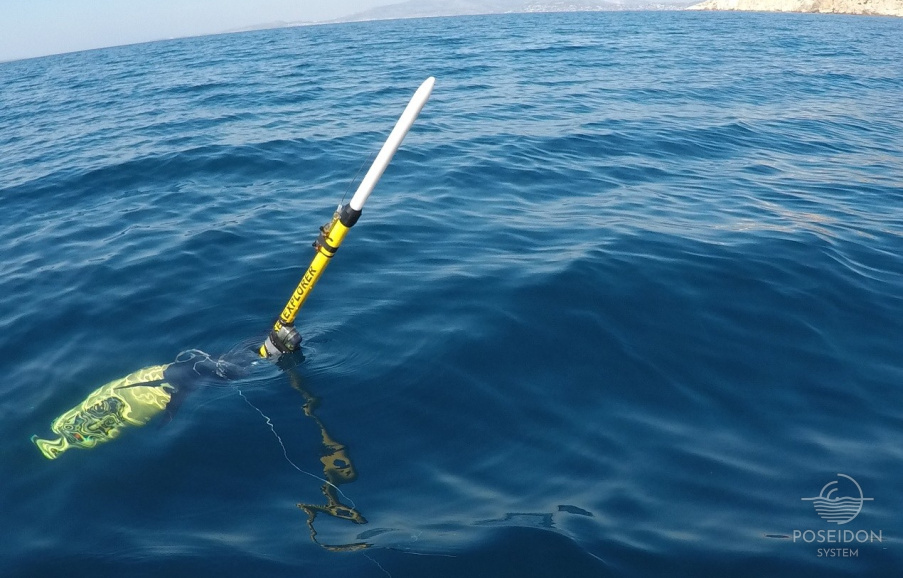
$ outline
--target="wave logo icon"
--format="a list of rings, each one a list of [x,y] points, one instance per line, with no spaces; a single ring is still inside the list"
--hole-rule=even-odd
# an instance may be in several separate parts
[[[865,498],[859,484],[850,476],[838,473],[838,479],[830,482],[825,485],[818,496],[800,499],[804,501],[812,501],[815,509],[819,516],[825,520],[839,525],[843,525],[855,519],[862,510],[863,502],[873,500],[873,498]]]

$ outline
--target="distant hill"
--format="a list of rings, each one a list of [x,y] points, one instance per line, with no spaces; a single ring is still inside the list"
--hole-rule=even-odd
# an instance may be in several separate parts
[[[690,10],[721,10],[754,11],[797,12],[814,13],[835,13],[869,15],[879,15],[903,17],[903,0],[707,0],[689,7]]]
[[[238,32],[318,24],[414,18],[457,16],[514,13],[614,11],[663,10],[683,10],[697,0],[442,0],[409,0],[404,2],[386,5],[327,21],[299,21],[287,22],[281,21],[254,25],[227,31]]]
[[[397,19],[494,14],[515,13],[666,10],[713,10],[835,13],[894,16],[903,17],[903,0],[708,0],[694,4],[695,0],[409,0],[404,2],[381,6],[324,22],[299,21],[289,22],[280,21],[246,27],[228,31],[234,32],[318,24]]]
[[[334,22],[449,16],[509,13],[638,10],[657,10],[682,9],[690,5],[692,1],[672,0],[616,0],[610,1],[594,0],[417,0],[410,0],[405,2],[378,7],[337,19]]]

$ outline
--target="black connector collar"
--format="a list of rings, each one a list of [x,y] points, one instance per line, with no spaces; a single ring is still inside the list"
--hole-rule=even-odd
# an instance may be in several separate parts
[[[342,224],[347,227],[350,228],[357,222],[361,215],[362,211],[350,208],[350,204],[346,204],[339,210],[339,219]]]

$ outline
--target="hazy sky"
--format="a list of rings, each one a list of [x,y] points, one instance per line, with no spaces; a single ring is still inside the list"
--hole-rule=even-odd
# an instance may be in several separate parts
[[[97,0],[0,0],[0,61],[175,37],[216,33],[254,25],[278,21],[320,21],[347,15],[377,6],[396,3],[402,0]]]

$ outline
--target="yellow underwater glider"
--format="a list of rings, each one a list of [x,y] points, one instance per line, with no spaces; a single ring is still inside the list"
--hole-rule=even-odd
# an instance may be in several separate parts
[[[181,353],[174,363],[145,368],[108,383],[93,392],[82,402],[52,421],[50,429],[59,437],[47,440],[32,436],[32,440],[45,457],[53,460],[70,448],[89,449],[115,438],[127,427],[144,425],[161,412],[173,411],[188,392],[202,380],[226,381],[242,375],[241,367],[222,359],[214,359],[199,350]],[[416,91],[348,204],[339,206],[329,223],[320,228],[320,234],[314,243],[315,256],[257,353],[264,358],[277,358],[283,354],[298,351],[302,338],[293,324],[298,312],[352,226],[358,221],[365,203],[431,94],[436,79],[429,77]]]

